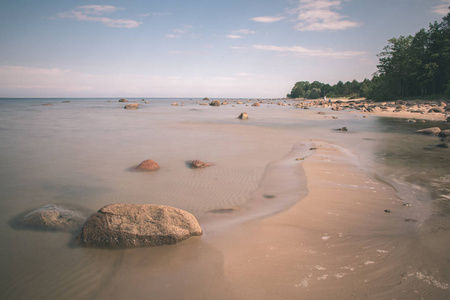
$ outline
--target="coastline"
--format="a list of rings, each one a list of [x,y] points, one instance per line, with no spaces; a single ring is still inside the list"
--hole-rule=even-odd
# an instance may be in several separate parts
[[[379,151],[396,150],[385,139],[398,143],[400,137],[413,152],[438,138],[414,134],[415,128],[435,123],[412,124],[399,120],[389,120],[352,109],[332,112],[331,107],[305,110],[289,102],[281,107],[262,100],[261,107],[251,107],[255,101],[216,108],[196,105],[193,100],[176,107],[167,102],[149,104],[136,111],[125,111],[122,104],[107,103],[103,100],[90,104],[35,106],[29,110],[17,110],[31,127],[10,126],[2,132],[7,141],[3,146],[11,156],[3,173],[5,200],[1,203],[9,215],[55,199],[77,203],[93,210],[114,202],[169,204],[196,213],[206,233],[172,246],[119,250],[72,248],[67,246],[71,236],[64,233],[18,231],[4,226],[4,279],[0,290],[6,298],[49,298],[144,299],[150,294],[159,299],[347,299],[368,298],[447,299],[449,293],[450,269],[447,251],[450,239],[447,220],[434,218],[440,213],[431,202],[417,201],[406,207],[397,190],[378,171],[377,165],[368,165]],[[129,172],[127,168],[144,158],[154,158],[163,166],[158,172],[146,174]],[[214,167],[197,171],[185,167],[185,160],[198,158],[215,163]],[[22,145],[24,131],[31,146],[42,150],[30,153],[18,168],[14,163],[28,144]],[[408,138],[386,131],[397,126],[403,128]],[[72,127],[73,117],[84,117],[83,127]],[[430,155],[446,155],[447,148],[429,151]],[[249,113],[249,121],[236,119],[243,110]],[[5,124],[20,124],[11,112],[11,120]],[[55,132],[52,124],[60,124],[61,131]],[[404,163],[403,157],[392,157],[400,164]],[[349,132],[335,130],[349,125]],[[409,139],[421,141],[412,146]],[[109,112],[98,119],[99,112]],[[434,114],[420,114],[430,118]]]

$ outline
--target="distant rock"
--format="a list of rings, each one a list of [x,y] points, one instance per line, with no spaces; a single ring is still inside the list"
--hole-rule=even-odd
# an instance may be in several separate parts
[[[124,107],[124,109],[138,109],[139,107],[139,103],[129,103],[130,104],[126,104]]]
[[[342,127],[335,130],[340,131],[347,132],[348,131],[347,127]]]
[[[144,160],[135,168],[136,170],[145,171],[152,171],[160,169],[160,167],[155,161],[151,160]]]
[[[203,98],[203,100],[207,101],[211,100],[207,97]]]
[[[128,100],[124,98],[120,98],[122,99],[118,100],[118,102],[128,102]]]
[[[428,112],[429,113],[441,113],[444,111],[440,108],[434,107],[435,108],[431,108]]]
[[[89,215],[89,213],[85,209],[69,206],[53,204],[49,204],[36,208],[29,212],[22,214],[12,221],[12,226],[17,228],[26,229],[50,231],[54,231],[73,232],[79,230]]]
[[[258,102],[256,102],[252,104],[252,106],[259,107],[260,105],[260,103]]]
[[[178,106],[179,104],[175,102],[175,103],[170,104],[173,106]]]
[[[212,100],[214,101],[211,101],[209,105],[212,106],[220,106],[221,105],[220,101],[216,100]]]
[[[249,117],[247,113],[246,112],[242,112],[238,117],[240,119],[244,120],[248,120]]]
[[[438,127],[431,127],[433,128],[429,128],[418,130],[415,132],[417,133],[429,135],[438,135],[441,131],[442,130]]]
[[[66,100],[61,103],[70,103],[71,101]]]
[[[189,167],[192,168],[203,168],[208,167],[213,165],[209,163],[208,163],[198,160],[191,160],[193,161],[188,161],[186,162]]]
[[[88,218],[77,238],[78,242],[85,246],[115,248],[123,248],[167,245],[174,244],[187,239],[192,236],[198,236],[202,235],[202,230],[196,218],[191,214],[183,210],[167,206],[159,205],[117,204],[104,206],[99,211]]]

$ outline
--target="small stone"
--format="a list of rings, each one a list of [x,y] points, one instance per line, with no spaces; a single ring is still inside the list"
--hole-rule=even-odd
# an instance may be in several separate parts
[[[246,112],[242,112],[239,116],[238,118],[244,120],[248,120],[249,117],[247,113]]]
[[[137,170],[144,171],[151,171],[160,169],[160,167],[155,161],[151,160],[145,160],[139,164],[135,169]]]
[[[297,158],[294,160],[299,161],[301,161],[305,159],[303,158]]]
[[[138,109],[139,107],[139,103],[129,103],[130,104],[126,104],[124,107],[124,109]]]
[[[392,212],[388,209],[384,210],[385,213],[390,213]]]
[[[209,105],[212,106],[220,106],[221,105],[220,101],[216,100],[212,100],[214,101],[211,101]]]
[[[416,133],[424,134],[429,135],[438,135],[441,131],[442,130],[438,127],[430,127],[432,128],[427,128],[419,130],[416,131]]]
[[[188,161],[187,164],[188,164],[190,168],[203,168],[211,166],[212,164],[207,163],[199,160],[191,160],[193,161]]]
[[[128,102],[128,100],[123,98],[119,100],[117,101],[119,102]]]
[[[252,106],[259,107],[260,106],[259,102],[256,102],[252,104]]]

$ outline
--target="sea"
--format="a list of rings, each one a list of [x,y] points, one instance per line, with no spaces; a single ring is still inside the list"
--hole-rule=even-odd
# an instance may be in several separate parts
[[[415,134],[418,129],[438,126],[442,129],[450,129],[450,125],[439,121],[426,121],[381,117],[354,111],[332,111],[328,108],[313,107],[306,109],[295,107],[291,100],[263,99],[259,107],[250,106],[256,99],[218,99],[229,103],[218,107],[204,105],[207,101],[197,98],[126,98],[130,102],[140,103],[139,110],[123,109],[126,103],[118,102],[119,98],[83,98],[77,99],[55,98],[1,98],[0,103],[0,264],[0,299],[98,299],[102,289],[107,288],[122,266],[119,259],[107,260],[118,253],[123,257],[127,252],[73,246],[74,234],[18,228],[12,225],[17,217],[42,205],[55,204],[77,206],[93,213],[106,205],[114,203],[154,204],[167,205],[187,210],[198,218],[205,232],[205,238],[227,228],[252,219],[269,217],[298,203],[307,193],[305,174],[292,171],[293,157],[306,158],[318,141],[327,141],[347,149],[353,163],[379,180],[394,187],[399,197],[414,212],[412,220],[417,224],[418,236],[445,233],[436,251],[441,252],[450,244],[447,232],[450,228],[450,149],[437,146],[442,142],[438,137]],[[145,159],[155,160],[162,168],[155,172],[135,172],[133,168]],[[213,167],[200,170],[189,169],[187,162],[195,159],[213,163]],[[282,195],[278,201],[261,201],[261,195],[274,194]],[[237,119],[241,112],[249,113],[249,120]],[[151,255],[163,255],[160,250],[154,250]],[[119,293],[116,299],[126,299],[125,295]],[[226,212],[239,211],[235,216]],[[349,131],[337,130],[345,126]],[[276,105],[278,101],[287,105]]]

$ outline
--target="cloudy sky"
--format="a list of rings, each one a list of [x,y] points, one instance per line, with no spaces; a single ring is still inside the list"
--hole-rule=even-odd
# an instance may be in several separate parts
[[[318,81],[334,84],[338,81],[361,80],[371,77],[378,61],[376,56],[392,37],[413,34],[447,14],[450,0],[163,0],[112,0],[108,1],[60,0],[0,0],[0,97],[267,97],[284,97],[297,81]]]

